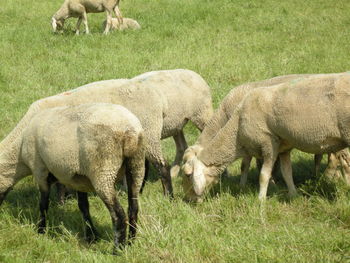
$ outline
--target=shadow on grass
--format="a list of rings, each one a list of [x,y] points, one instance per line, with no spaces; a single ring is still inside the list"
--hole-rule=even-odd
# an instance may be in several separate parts
[[[301,158],[297,161],[292,163],[293,177],[294,182],[300,193],[306,196],[317,195],[332,201],[336,198],[338,184],[337,182],[324,177],[322,174],[326,168],[326,164],[321,163],[321,175],[316,178],[314,175],[314,161],[310,159]],[[259,172],[257,168],[252,168],[249,172],[246,186],[242,188],[239,186],[240,176],[222,176],[220,182],[212,188],[208,196],[216,195],[219,193],[228,193],[233,196],[237,196],[249,194],[254,194],[258,195],[259,189]],[[283,178],[279,169],[278,170],[273,177],[275,184],[270,182],[268,189],[268,196],[278,195],[278,200],[283,201],[289,201],[288,190]]]
[[[77,201],[75,197],[67,200],[65,204],[61,205],[58,202],[56,190],[52,189],[50,196],[50,201],[47,219],[47,232],[50,237],[55,238],[60,238],[69,231],[69,235],[77,235],[82,246],[88,247],[90,244],[86,242],[84,237],[85,227],[78,205]],[[21,186],[21,189],[15,189],[8,194],[4,203],[8,203],[7,208],[6,206],[7,213],[17,219],[19,223],[24,225],[29,223],[36,225],[39,220],[39,202],[40,198],[38,188],[28,185],[26,186]],[[100,240],[104,240],[112,242],[113,237],[112,228],[112,222],[109,224],[102,225],[94,219],[93,213],[91,216],[95,227],[98,232]],[[93,195],[89,195],[90,198]]]

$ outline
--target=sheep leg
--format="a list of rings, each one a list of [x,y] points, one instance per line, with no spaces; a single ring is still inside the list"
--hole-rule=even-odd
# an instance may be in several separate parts
[[[46,227],[46,216],[48,211],[49,205],[49,199],[50,189],[51,185],[55,182],[57,182],[57,179],[50,173],[49,173],[46,180],[42,181],[39,184],[39,188],[41,196],[39,205],[40,213],[40,219],[38,223],[38,233],[41,234],[45,233]]]
[[[41,197],[39,206],[40,212],[40,219],[38,225],[38,233],[41,234],[45,233],[46,223],[46,215],[48,210],[49,204],[49,191],[45,191],[40,189],[40,191]]]
[[[317,177],[319,175],[321,162],[322,160],[323,154],[315,154],[314,157],[314,176]]]
[[[263,160],[258,158],[256,158],[256,165],[257,169],[259,172],[259,174],[261,170],[263,165]]]
[[[252,159],[252,157],[248,156],[243,158],[241,166],[241,171],[240,186],[243,187],[246,185],[247,179],[248,174],[250,166],[250,163]]]
[[[138,187],[134,178],[137,176],[136,172],[137,167],[133,164],[134,160],[132,158],[128,158],[125,160],[126,164],[126,176],[128,191],[128,207],[129,229],[129,239],[131,239],[135,238],[137,230],[137,225],[138,205],[138,191],[139,191]]]
[[[149,174],[150,163],[146,158],[145,163],[145,176],[144,176],[140,190],[141,195],[143,191],[143,189],[145,185],[148,180]]]
[[[276,184],[274,178],[276,175],[278,169],[279,163],[279,159],[277,159],[275,163],[272,171],[272,175],[270,181],[270,183],[274,185]],[[256,165],[257,169],[259,172],[259,174],[261,170],[263,165],[263,161],[262,159],[256,158]]]
[[[86,11],[83,12],[83,17],[82,17],[85,28],[85,33],[88,34],[90,33],[89,30],[88,26],[87,17]]]
[[[106,25],[104,32],[105,36],[106,35],[109,33],[112,23],[112,15],[110,10],[106,10],[107,14],[107,18]]]
[[[86,225],[86,232],[85,230],[86,235],[86,239],[88,243],[94,242],[94,241],[98,239],[98,234],[96,230],[93,225],[90,214],[89,209],[89,204],[88,197],[87,193],[77,191],[78,203],[79,208],[81,212]]]
[[[76,30],[75,34],[78,35],[80,34],[80,26],[83,18],[81,17],[79,17],[77,21],[76,28]]]
[[[173,199],[173,191],[171,178],[170,173],[170,169],[169,165],[165,159],[164,159],[160,142],[161,134],[161,127],[153,127],[151,128],[157,131],[154,135],[152,130],[150,134],[146,134],[148,139],[148,143],[146,146],[146,153],[148,153],[147,159],[151,161],[156,168],[161,177],[164,195],[169,196]]]
[[[57,183],[56,186],[58,201],[60,205],[63,205],[65,202],[65,198],[66,190],[65,186],[59,183]]]
[[[176,156],[171,168],[170,173],[172,178],[176,177],[178,174],[180,170],[180,166],[184,153],[188,146],[186,140],[184,136],[183,131],[180,131],[180,132],[173,136],[174,142],[175,140],[176,150]]]
[[[275,164],[277,157],[277,151],[276,151],[272,148],[271,148],[269,153],[268,154],[264,154],[263,163],[260,173],[259,180],[259,186],[260,184],[259,191],[259,199],[263,202],[266,198],[268,186],[271,176],[274,164]]]
[[[111,176],[109,175],[102,176],[98,175],[95,177],[91,176],[90,178],[98,195],[104,203],[108,210],[110,214],[115,235],[114,239],[115,249],[123,248],[125,244],[127,223],[126,225],[126,216],[124,211],[122,207],[116,197],[116,192],[114,186],[114,181],[112,180],[107,182],[104,180],[99,180],[101,181],[95,180],[105,177],[109,178]]]
[[[287,185],[290,198],[291,197],[293,197],[297,195],[297,191],[294,184],[293,179],[292,172],[292,168],[290,156],[290,151],[286,152],[279,155],[281,164],[281,169],[282,175]]]
[[[158,170],[160,175],[161,175],[161,179],[163,188],[163,191],[165,196],[169,196],[172,200],[174,198],[173,194],[173,190],[171,177],[170,172],[170,166],[166,163],[163,165],[156,164],[157,170]]]
[[[118,20],[120,27],[123,23],[123,18],[120,10],[117,4],[114,9],[114,12]]]

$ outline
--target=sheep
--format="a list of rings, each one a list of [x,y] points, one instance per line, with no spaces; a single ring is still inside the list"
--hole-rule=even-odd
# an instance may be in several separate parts
[[[129,237],[134,238],[136,234],[136,228],[138,209],[138,195],[144,175],[144,168],[145,158],[142,126],[136,116],[122,106],[104,103],[84,104],[76,106],[50,108],[37,113],[30,121],[27,127],[18,139],[21,143],[15,146],[19,148],[17,153],[9,163],[2,163],[0,176],[0,193],[6,192],[7,187],[27,175],[32,174],[39,187],[41,195],[40,204],[40,219],[38,225],[38,233],[44,233],[46,225],[46,216],[49,204],[49,192],[51,184],[57,181],[78,191],[78,204],[86,225],[86,237],[88,241],[92,241],[97,237],[97,233],[92,223],[89,211],[87,192],[94,191],[103,201],[110,213],[115,234],[115,248],[121,248],[125,245],[127,220],[123,209],[116,197],[115,184],[121,170],[125,169],[128,188],[129,220],[130,227],[129,232]],[[7,170],[11,167],[11,173],[4,173],[4,164]]]
[[[349,115],[348,105],[349,97],[348,86],[350,82],[350,75],[346,72],[336,74],[321,74],[271,86],[256,88],[245,95],[240,104],[236,107],[226,123],[222,126],[213,138],[202,142],[200,146],[195,146],[199,153],[189,159],[184,155],[185,161],[183,183],[185,195],[188,200],[200,202],[204,191],[208,189],[218,180],[218,176],[230,162],[242,157],[247,159],[251,156],[263,159],[263,165],[260,174],[260,182],[259,199],[263,201],[266,197],[268,182],[271,176],[272,168],[278,156],[280,158],[282,174],[286,182],[290,196],[295,196],[297,192],[293,182],[290,158],[290,151],[295,148],[308,153],[320,154],[338,151],[350,145]],[[317,107],[312,104],[317,102]]]
[[[206,123],[212,116],[212,105],[210,88],[200,75],[190,70],[178,69],[149,72],[130,79],[108,80],[91,83],[69,91],[34,102],[22,119],[13,130],[0,144],[0,153],[10,148],[14,148],[11,154],[17,154],[17,137],[21,136],[25,128],[33,117],[42,110],[53,107],[78,105],[86,103],[101,102],[119,104],[125,107],[138,117],[144,129],[146,141],[146,158],[155,165],[161,176],[164,194],[173,197],[173,192],[170,171],[170,166],[163,156],[160,140],[172,136],[175,140],[177,151],[174,166],[178,168],[187,145],[183,132],[183,128],[190,119],[199,130],[203,130]]]
[[[104,34],[108,34],[109,31],[112,24],[112,13],[114,12],[120,24],[123,24],[123,20],[122,15],[119,9],[119,0],[65,0],[60,8],[53,16],[51,20],[52,27],[54,32],[61,31],[62,32],[65,20],[71,17],[77,17],[78,19],[76,26],[76,34],[79,35],[81,22],[83,21],[85,28],[85,33],[89,35],[89,30],[87,20],[87,13],[97,13],[107,11],[107,20],[104,32]]]
[[[112,18],[112,22],[110,30],[119,30],[121,31],[127,29],[132,29],[136,30],[141,29],[141,27],[137,21],[130,18],[123,18],[123,20],[122,24],[120,24],[118,19],[114,18]],[[102,28],[105,28],[106,26],[107,20],[105,20],[102,24]]]
[[[188,148],[186,151],[183,162],[186,164],[187,160],[191,160],[192,156],[198,155],[202,148],[200,145],[205,142],[211,140],[221,128],[225,125],[240,102],[247,93],[256,88],[259,87],[269,86],[290,81],[296,81],[302,78],[306,78],[314,75],[310,74],[293,74],[289,75],[281,76],[261,81],[244,84],[237,87],[231,90],[228,95],[224,98],[219,107],[216,111],[212,118],[199,137],[195,145]],[[240,185],[243,187],[246,183],[251,159],[252,158],[248,157],[243,160],[241,167],[241,176]],[[317,169],[320,164],[320,159],[316,163]]]

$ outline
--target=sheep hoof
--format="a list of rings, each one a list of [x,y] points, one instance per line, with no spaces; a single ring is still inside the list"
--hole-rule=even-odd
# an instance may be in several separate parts
[[[39,235],[40,234],[45,234],[45,232],[46,232],[44,227],[39,226],[37,231]]]
[[[97,242],[99,240],[99,236],[95,234],[95,235],[88,236],[88,234],[85,238],[85,241],[90,244]]]
[[[174,178],[178,176],[180,170],[180,166],[178,165],[174,165],[176,166],[171,167],[170,172],[171,178]]]
[[[85,238],[86,242],[90,244],[93,243],[94,243],[100,239],[99,236],[99,235],[96,230],[92,229],[89,227],[88,226],[86,230],[86,234]]]
[[[289,192],[288,195],[288,197],[290,200],[297,199],[295,198],[299,197],[299,195],[297,191],[293,192]]]

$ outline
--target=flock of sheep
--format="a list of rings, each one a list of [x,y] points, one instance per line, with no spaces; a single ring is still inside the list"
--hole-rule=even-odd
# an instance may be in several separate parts
[[[295,148],[315,155],[315,174],[318,170],[323,152],[329,154],[327,174],[333,177],[338,166],[342,167],[346,181],[350,184],[350,154],[346,147],[350,146],[350,73],[306,75],[288,75],[242,85],[232,89],[214,113],[210,88],[201,76],[190,70],[177,69],[150,72],[128,79],[117,79],[94,82],[69,91],[34,102],[22,119],[13,130],[0,144],[0,205],[16,183],[26,176],[33,175],[40,189],[40,220],[38,226],[38,233],[45,233],[50,187],[57,182],[77,191],[78,205],[86,224],[86,239],[91,242],[99,236],[90,218],[87,192],[96,192],[110,213],[115,234],[115,248],[123,248],[127,238],[127,225],[129,225],[129,240],[136,236],[138,209],[138,197],[151,162],[157,169],[161,178],[164,194],[173,198],[172,178],[180,173],[181,162],[184,195],[186,199],[196,202],[202,201],[203,195],[219,178],[229,164],[239,158],[243,158],[242,165],[241,185],[245,185],[252,156],[260,162],[260,185],[259,198],[263,201],[266,197],[267,189],[276,160],[280,160],[281,170],[290,195],[294,196],[297,192],[293,182],[290,151]],[[52,18],[53,30],[61,30],[67,17],[78,17],[77,34],[82,20],[88,33],[86,13],[107,11],[107,19],[105,23],[105,34],[112,28],[112,11],[117,15],[116,23],[123,24],[123,19],[118,7],[119,1],[109,0],[67,0]],[[116,197],[115,183],[122,178],[126,179],[128,198],[128,217]],[[164,157],[161,147],[161,140],[172,136],[176,145],[176,157],[171,166]],[[182,130],[189,120],[202,132],[194,146],[188,147]]]
[[[123,18],[121,13],[119,9],[119,0],[65,0],[61,7],[59,9],[53,16],[51,20],[52,27],[54,32],[62,32],[65,20],[71,17],[77,17],[78,19],[76,26],[76,34],[79,35],[81,22],[83,22],[85,29],[85,33],[88,34],[90,33],[87,21],[87,13],[92,13],[107,12],[107,19],[103,22],[102,26],[104,29],[104,34],[108,34],[111,29],[116,29],[121,30],[128,29],[140,29],[140,26],[137,21],[129,18]],[[113,12],[117,18],[112,18]]]
[[[115,233],[115,248],[122,248],[126,243],[127,221],[129,226],[129,239],[135,237],[137,225],[138,196],[150,162],[157,168],[161,176],[164,194],[173,197],[171,177],[177,175],[183,161],[183,187],[186,200],[201,202],[204,192],[218,180],[220,175],[231,162],[243,157],[241,185],[245,184],[252,156],[262,161],[259,199],[265,199],[272,170],[278,157],[281,164],[281,170],[291,196],[296,194],[292,176],[290,152],[293,148],[316,155],[316,171],[322,153],[330,153],[328,173],[333,174],[340,163],[346,177],[349,181],[349,151],[343,148],[350,146],[350,125],[349,98],[350,74],[289,75],[258,82],[245,84],[235,88],[225,97],[217,110],[213,111],[210,88],[201,76],[190,70],[177,69],[149,72],[130,79],[119,79],[94,82],[66,92],[36,101],[10,134],[0,144],[0,203],[17,182],[28,175],[33,175],[38,184],[41,195],[38,233],[44,233],[49,202],[50,187],[55,181],[78,191],[78,204],[86,224],[86,239],[91,242],[98,236],[90,217],[87,192],[94,191],[104,202],[110,213]],[[126,177],[129,209],[127,217],[116,196],[115,182]],[[161,149],[161,140],[171,136],[175,139],[176,156],[172,166],[167,163]],[[188,147],[182,129],[189,120],[202,132],[194,146]]]

